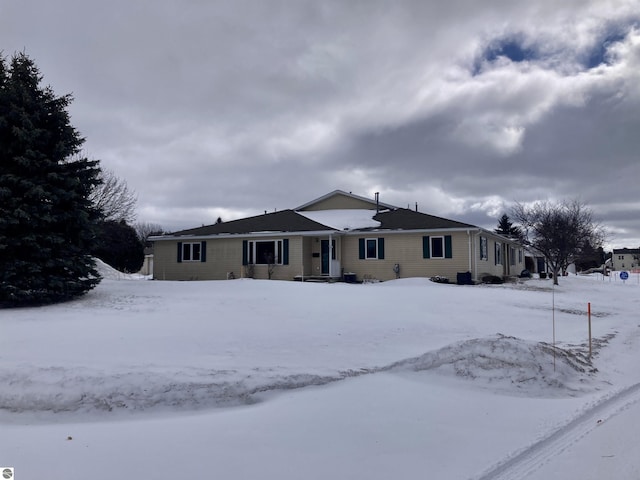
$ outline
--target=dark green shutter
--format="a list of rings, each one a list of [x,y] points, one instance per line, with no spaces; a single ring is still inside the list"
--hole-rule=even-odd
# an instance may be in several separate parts
[[[177,262],[180,263],[182,262],[182,242],[178,242],[177,245]]]
[[[359,241],[359,259],[365,259],[365,240],[364,238],[360,238]]]
[[[206,246],[207,242],[206,241],[202,241],[201,244],[201,262],[206,262]]]
[[[242,265],[248,265],[248,242],[249,241],[245,240],[242,243]]]
[[[423,258],[427,259],[430,258],[430,237],[428,236],[424,236],[423,239]]]
[[[288,265],[289,263],[289,239],[283,239],[283,247],[282,257],[283,255],[282,261],[283,265]]]
[[[378,259],[383,259],[385,258],[384,251],[384,238],[378,238]]]
[[[451,235],[447,235],[444,237],[445,249],[445,258],[452,258],[452,239]]]

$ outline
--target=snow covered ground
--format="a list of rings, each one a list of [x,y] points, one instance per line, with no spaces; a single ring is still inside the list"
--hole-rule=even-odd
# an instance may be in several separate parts
[[[640,370],[639,279],[634,276],[626,282],[597,275],[563,277],[558,287],[538,278],[510,285],[464,286],[437,284],[421,278],[362,285],[240,280],[201,282],[161,282],[116,273],[101,265],[105,281],[85,297],[63,305],[0,311],[0,466],[15,467],[15,479],[209,478],[327,479],[564,479],[639,478]],[[588,359],[587,302],[592,304],[593,360]],[[557,349],[553,350],[554,324]]]

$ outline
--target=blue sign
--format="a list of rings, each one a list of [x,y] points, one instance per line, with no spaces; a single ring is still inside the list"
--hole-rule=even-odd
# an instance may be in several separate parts
[[[629,277],[629,275],[627,271],[624,271],[620,272],[620,279],[625,280],[627,280]]]

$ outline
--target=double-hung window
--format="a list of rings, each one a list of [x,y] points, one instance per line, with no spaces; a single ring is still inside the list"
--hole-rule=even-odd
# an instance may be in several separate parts
[[[422,237],[423,247],[423,258],[438,259],[448,259],[453,258],[452,239],[452,235],[446,235],[442,236],[426,236]]]
[[[495,242],[495,264],[498,265],[502,265],[502,244],[499,242]]]
[[[179,263],[184,262],[206,262],[206,241],[201,242],[178,242],[177,249],[177,260]]]
[[[376,259],[380,260],[385,258],[384,254],[385,246],[384,242],[384,238],[359,238],[359,259]]]
[[[444,251],[444,237],[440,236],[430,236],[431,244],[431,258],[445,258]]]
[[[378,240],[374,238],[374,239],[370,238],[366,239],[366,259],[377,259],[378,257]]]
[[[488,260],[488,239],[485,237],[480,237],[480,259],[483,260]]]

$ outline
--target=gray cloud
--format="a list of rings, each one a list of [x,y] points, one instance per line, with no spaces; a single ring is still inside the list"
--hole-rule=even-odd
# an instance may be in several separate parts
[[[60,94],[72,92],[76,100],[71,108],[73,124],[87,137],[86,152],[122,177],[139,193],[140,219],[175,229],[295,206],[337,188],[368,196],[380,191],[384,201],[402,206],[418,204],[423,211],[493,228],[497,217],[515,201],[581,197],[615,234],[612,246],[639,246],[640,228],[634,185],[640,174],[637,153],[640,149],[640,4],[639,0],[545,2],[475,1],[425,2],[333,2],[247,1],[219,2],[167,0],[101,3],[67,0],[51,3],[32,0],[4,0],[0,6],[0,48],[7,55],[22,49],[38,63],[46,81]]]

